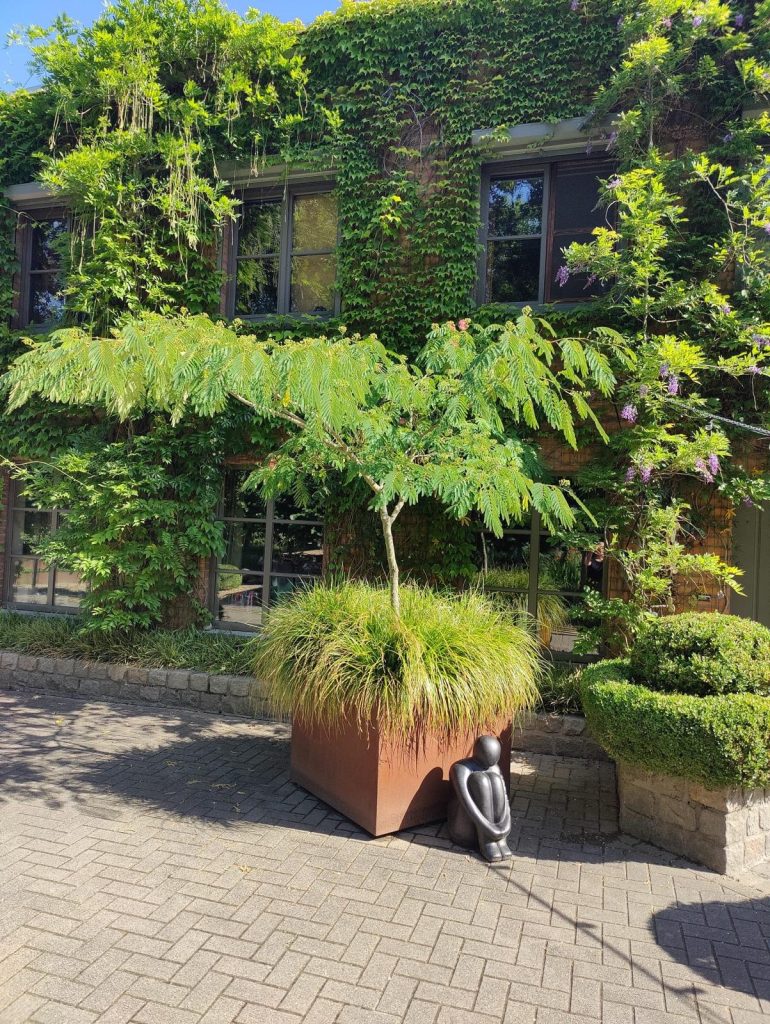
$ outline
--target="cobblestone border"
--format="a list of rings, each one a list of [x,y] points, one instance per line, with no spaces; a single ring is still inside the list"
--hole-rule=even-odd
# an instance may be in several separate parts
[[[611,760],[605,751],[591,736],[584,716],[572,714],[563,715],[541,712],[528,714],[515,725],[513,736],[512,749],[532,753],[584,758],[607,761]]]
[[[90,698],[116,699],[124,702],[199,709],[213,713],[249,716],[272,721],[278,720],[264,700],[253,703],[249,694],[254,681],[248,677],[219,675],[175,669],[145,668],[133,665],[31,656],[9,651],[0,651],[0,690],[23,690]]]

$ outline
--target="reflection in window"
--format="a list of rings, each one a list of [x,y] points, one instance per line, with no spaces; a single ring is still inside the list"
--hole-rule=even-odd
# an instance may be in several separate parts
[[[479,536],[479,580],[486,592],[526,621],[534,621],[541,641],[554,652],[568,653],[573,651],[578,635],[578,622],[586,588],[602,591],[604,582],[604,545],[600,543],[588,552],[564,540],[550,536],[540,525],[539,516],[534,515],[530,528],[507,530],[499,539],[483,530]]]
[[[540,276],[543,227],[544,176],[540,174],[492,179],[489,185],[486,266],[486,301],[508,303],[538,301],[540,294]]]
[[[337,219],[336,199],[330,191],[291,194],[286,203],[274,199],[251,203],[245,206],[239,230],[236,260],[236,287],[235,314],[243,316],[254,316],[284,313],[327,315],[334,312],[335,302]]]
[[[222,508],[226,551],[214,569],[214,612],[217,626],[234,629],[253,629],[259,627],[268,606],[297,587],[310,584],[321,575],[323,562],[323,524],[318,510],[299,509],[286,497],[264,503],[256,493],[241,488],[249,472],[235,469],[226,472]]]
[[[31,250],[29,268],[29,294],[27,312],[27,324],[56,324],[63,318],[64,310],[63,280],[60,270],[59,248],[62,237],[67,229],[66,222],[60,218],[52,218],[36,222],[32,228]]]
[[[87,586],[76,574],[49,564],[38,554],[41,542],[59,527],[63,514],[60,510],[39,510],[32,505],[15,484],[12,489],[12,506],[9,511],[10,521],[9,549],[6,558],[7,600],[12,607],[33,609],[39,611],[76,612]]]

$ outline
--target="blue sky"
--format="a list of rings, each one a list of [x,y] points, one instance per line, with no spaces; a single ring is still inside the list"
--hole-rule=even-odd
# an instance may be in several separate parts
[[[32,0],[27,4],[20,4],[10,0],[0,0],[0,43],[4,42],[9,32],[21,25],[29,24],[48,25],[59,13],[65,13],[74,19],[85,24],[91,23],[103,8],[102,0]],[[236,10],[243,11],[253,6],[287,20],[299,18],[308,23],[320,13],[337,8],[340,0],[248,0],[227,0],[229,6]],[[26,68],[29,55],[26,49],[17,45],[0,49],[0,88],[5,89],[34,84]]]

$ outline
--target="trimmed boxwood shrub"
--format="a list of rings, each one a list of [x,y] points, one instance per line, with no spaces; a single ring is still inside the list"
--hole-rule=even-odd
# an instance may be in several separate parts
[[[613,660],[586,667],[581,676],[581,692],[584,710],[592,733],[613,758],[630,763],[654,773],[685,777],[711,788],[730,786],[752,788],[770,786],[770,698],[746,693],[700,697],[674,693],[661,693],[629,681],[630,669],[628,661]]]
[[[748,619],[735,616],[710,613],[689,613],[655,620],[646,628],[638,639],[630,656],[630,671],[632,680],[653,689],[704,696],[716,694],[770,692],[770,629]]]

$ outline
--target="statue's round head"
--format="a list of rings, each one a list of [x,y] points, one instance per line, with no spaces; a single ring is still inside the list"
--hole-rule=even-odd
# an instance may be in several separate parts
[[[478,738],[475,742],[473,752],[473,758],[487,767],[491,767],[499,762],[502,751],[501,745],[497,738],[492,735],[485,735]]]

